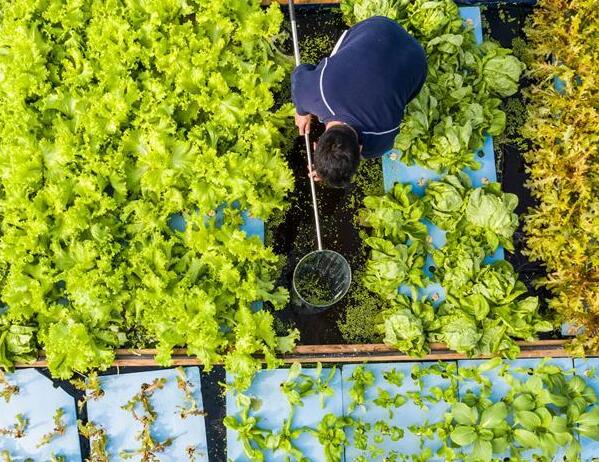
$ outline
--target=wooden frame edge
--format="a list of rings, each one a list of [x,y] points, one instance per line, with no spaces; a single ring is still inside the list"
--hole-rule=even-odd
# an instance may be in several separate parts
[[[293,353],[279,356],[286,363],[298,362],[305,363],[314,363],[319,361],[325,363],[376,362],[383,362],[387,361],[400,362],[449,360],[469,359],[466,355],[460,354],[448,349],[446,345],[438,343],[432,343],[430,353],[424,357],[416,358],[402,353],[385,344],[347,344],[325,345],[298,345]],[[517,342],[521,349],[520,358],[567,357],[571,356],[564,347],[568,340],[543,340],[535,342]],[[112,366],[127,367],[137,367],[160,366],[154,358],[158,350],[152,349],[118,349]],[[203,365],[199,359],[187,355],[187,350],[182,348],[173,350],[172,365],[177,366]],[[49,365],[43,355],[31,363],[19,363],[14,366],[18,368],[45,368]],[[490,356],[481,356],[477,359],[486,359]]]

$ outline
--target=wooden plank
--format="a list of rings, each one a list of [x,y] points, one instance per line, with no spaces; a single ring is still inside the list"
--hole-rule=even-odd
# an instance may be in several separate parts
[[[299,345],[296,349],[296,353],[308,354],[313,353],[341,354],[358,352],[367,353],[396,352],[397,350],[385,344],[336,344],[331,345]],[[517,342],[521,348],[534,347],[543,348],[564,346],[568,341],[559,339],[557,340],[545,340],[534,342],[527,342],[525,341]],[[442,351],[450,351],[445,344],[439,343],[430,343],[431,352]]]
[[[295,362],[310,363],[319,361],[328,363],[361,362],[368,361],[372,362],[393,361],[428,361],[466,359],[466,356],[449,350],[446,345],[439,343],[430,344],[431,351],[426,357],[416,358],[404,354],[385,344],[350,344],[328,345],[301,345],[291,354],[281,356],[282,360],[287,363]],[[518,342],[521,349],[520,358],[561,357],[569,357],[568,351],[563,348],[567,340],[546,340],[534,342]],[[153,357],[158,353],[155,349],[118,349],[116,353],[116,359],[112,365],[122,367],[160,366]],[[181,366],[202,365],[201,361],[193,357],[188,357],[186,349],[180,348],[173,351],[173,365]],[[30,363],[20,363],[15,366],[21,368],[31,367],[44,368],[48,366],[44,356],[40,355],[37,361]]]
[[[366,353],[394,352],[398,351],[392,347],[385,344],[329,344],[325,345],[298,345],[294,353],[301,354],[329,354]],[[517,342],[521,348],[532,347],[530,346],[543,348],[560,346],[564,346],[569,340],[555,339],[550,340],[542,340],[533,342],[521,341]],[[134,355],[139,356],[156,354],[156,349],[117,349],[117,356],[124,355]],[[450,351],[444,343],[429,343],[432,352],[441,351]],[[177,348],[173,350],[173,356],[182,355],[186,355],[188,351],[184,348]]]
[[[341,0],[294,0],[294,5],[308,5],[329,4],[327,5],[334,4],[339,4]],[[272,3],[278,3],[281,5],[287,5],[289,1],[285,0],[262,0],[262,5],[269,5]]]

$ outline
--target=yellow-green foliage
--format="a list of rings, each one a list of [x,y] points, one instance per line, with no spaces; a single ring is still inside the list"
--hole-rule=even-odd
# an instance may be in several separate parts
[[[528,254],[532,259],[542,261],[547,269],[548,277],[538,282],[551,290],[554,295],[550,304],[565,320],[584,327],[584,331],[573,344],[577,352],[599,350],[599,58],[597,51],[599,43],[599,0],[541,0],[526,30],[530,44],[527,58],[530,71],[535,83],[529,88],[528,119],[521,133],[533,143],[526,156],[530,178],[527,184],[538,203],[525,217],[525,230],[528,236]],[[565,91],[561,95],[554,87],[554,76],[565,82]]]

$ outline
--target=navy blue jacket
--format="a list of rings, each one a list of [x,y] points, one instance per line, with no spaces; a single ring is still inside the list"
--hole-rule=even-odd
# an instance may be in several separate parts
[[[418,42],[396,22],[384,17],[376,16],[358,23],[342,35],[330,57],[324,59],[317,66],[306,64],[298,66],[292,74],[291,84],[293,101],[299,114],[314,114],[324,123],[335,120],[349,124],[357,131],[363,148],[362,155],[368,158],[381,156],[393,146],[407,104],[418,94],[426,78],[427,64],[424,51]]]

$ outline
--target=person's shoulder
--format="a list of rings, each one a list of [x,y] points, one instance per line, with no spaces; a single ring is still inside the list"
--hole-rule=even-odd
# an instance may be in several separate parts
[[[362,29],[366,30],[371,29],[389,28],[396,29],[402,27],[395,21],[387,17],[383,16],[372,16],[354,25],[352,29]]]
[[[368,18],[364,20],[357,24],[371,24],[375,23],[390,24],[397,25],[399,24],[395,21],[385,16],[377,15]]]

